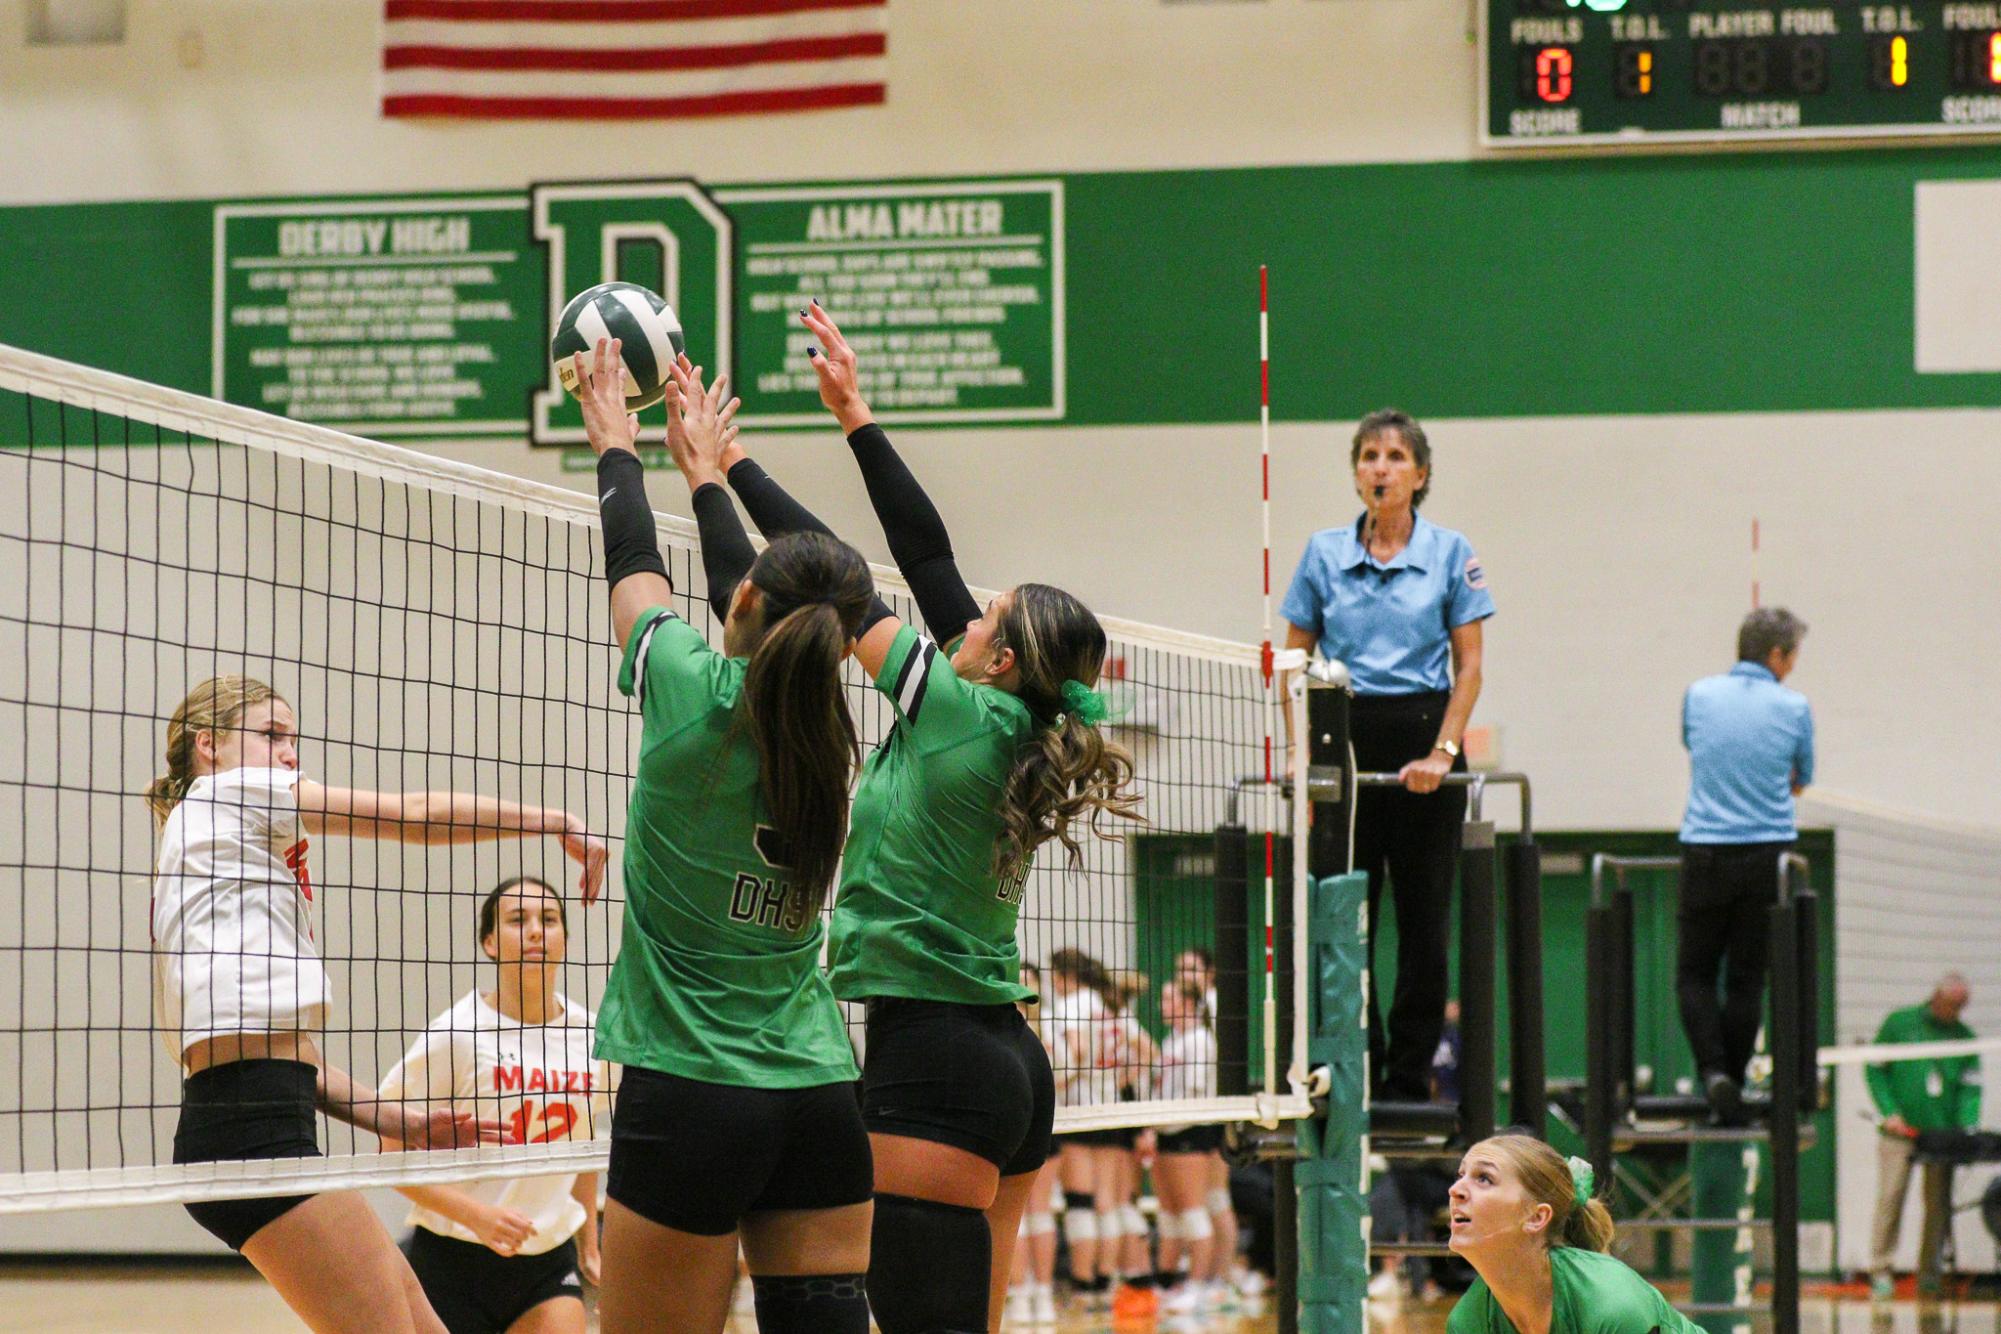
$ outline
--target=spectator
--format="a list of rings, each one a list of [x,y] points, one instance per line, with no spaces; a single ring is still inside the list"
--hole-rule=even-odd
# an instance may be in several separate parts
[[[1869,1091],[1883,1118],[1879,1140],[1879,1180],[1872,1243],[1872,1297],[1885,1301],[1893,1292],[1891,1268],[1898,1243],[1916,1136],[1922,1130],[1969,1129],[1979,1122],[1981,1095],[1980,1061],[1977,1055],[1893,1061],[1865,1068]],[[1926,1043],[1973,1039],[1974,1033],[1959,1019],[1971,995],[1966,978],[1950,971],[1940,978],[1928,1002],[1890,1012],[1875,1037],[1876,1044]],[[1920,1294],[1935,1295],[1940,1289],[1941,1253],[1950,1216],[1950,1165],[1938,1161],[1923,1164],[1923,1213],[1917,1267]]]

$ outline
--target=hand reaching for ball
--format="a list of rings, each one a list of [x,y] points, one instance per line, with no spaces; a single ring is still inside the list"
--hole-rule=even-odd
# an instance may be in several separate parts
[[[872,413],[859,388],[857,356],[845,339],[831,316],[815,301],[800,313],[801,322],[820,340],[819,347],[809,348],[809,357],[816,373],[821,401],[838,419],[844,432],[849,434],[873,421]]]
[[[600,458],[610,450],[621,449],[635,453],[639,427],[638,417],[626,411],[625,372],[620,353],[621,341],[614,339],[599,339],[588,367],[582,352],[572,355],[577,382],[576,394],[581,404],[589,445]]]

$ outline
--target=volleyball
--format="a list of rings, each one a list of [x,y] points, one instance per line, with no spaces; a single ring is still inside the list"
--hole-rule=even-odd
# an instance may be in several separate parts
[[[574,395],[579,387],[572,357],[581,351],[588,362],[601,338],[619,338],[625,371],[626,407],[634,413],[663,399],[670,365],[686,347],[683,331],[676,314],[659,295],[638,284],[614,281],[593,286],[570,300],[559,317],[551,343],[551,354],[561,385]]]

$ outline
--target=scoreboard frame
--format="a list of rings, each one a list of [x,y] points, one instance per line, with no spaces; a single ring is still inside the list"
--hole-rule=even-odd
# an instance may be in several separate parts
[[[1577,147],[1642,149],[1680,144],[1893,140],[2001,140],[2001,0],[1551,0],[1478,0],[1479,146],[1508,153]],[[1875,105],[1885,108],[1881,118],[1857,117]],[[1980,64],[1974,48],[1984,40],[1987,62]]]

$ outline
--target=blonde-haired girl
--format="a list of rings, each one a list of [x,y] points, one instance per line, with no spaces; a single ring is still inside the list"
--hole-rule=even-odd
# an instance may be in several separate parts
[[[501,1127],[449,1109],[427,1111],[384,1100],[325,1061],[312,1036],[326,1025],[331,999],[311,920],[310,836],[318,833],[436,845],[551,833],[582,868],[579,884],[586,904],[597,897],[607,849],[570,813],[454,792],[388,793],[329,787],[301,776],[295,711],[269,685],[233,674],[203,681],[178,706],[167,728],[166,771],[144,794],[161,828],[152,911],[158,1024],[186,1075],[174,1162],[318,1157],[315,1109],[413,1147],[452,1146],[501,1137]],[[345,1192],[190,1203],[195,1221],[251,1261],[311,1329],[322,1331],[443,1331],[408,1265],[360,1194]]]

